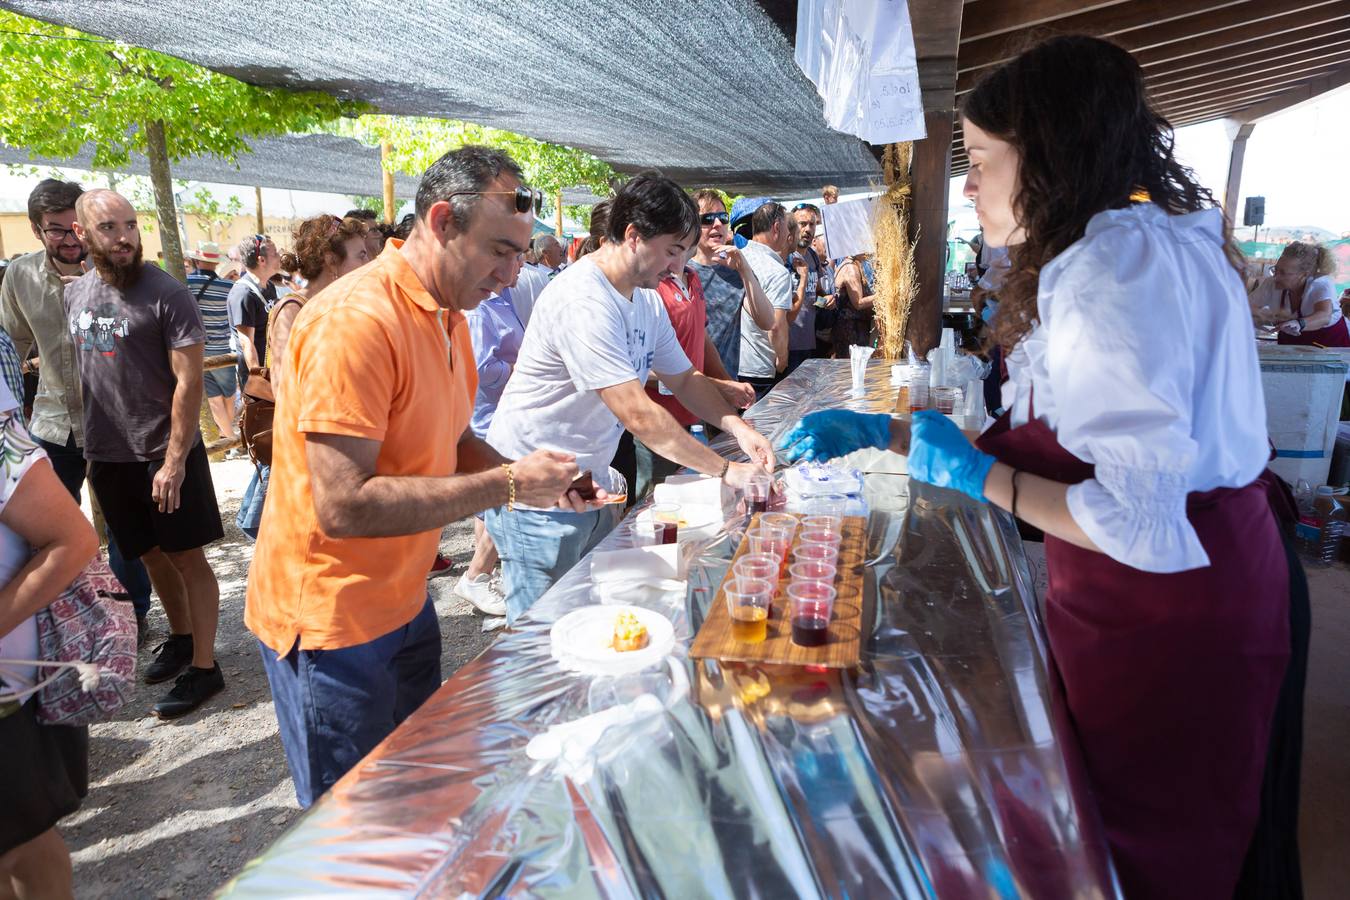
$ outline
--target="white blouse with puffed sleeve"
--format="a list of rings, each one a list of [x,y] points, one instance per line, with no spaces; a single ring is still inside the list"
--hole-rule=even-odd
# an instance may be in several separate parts
[[[1096,467],[1094,478],[1069,488],[1066,501],[1073,519],[1102,552],[1119,562],[1147,572],[1172,573],[1208,566],[1210,561],[1186,515],[1187,494],[1250,484],[1264,469],[1268,456],[1265,410],[1251,317],[1242,281],[1222,252],[1223,219],[1218,209],[1174,216],[1149,203],[1093,216],[1082,238],[1041,270],[1038,300],[1038,324],[1009,355],[1003,399],[1015,427],[1026,423],[1032,413],[1056,432],[1060,446]]]

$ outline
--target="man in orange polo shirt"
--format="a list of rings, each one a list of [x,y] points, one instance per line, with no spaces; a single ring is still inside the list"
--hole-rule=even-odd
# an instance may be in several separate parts
[[[507,285],[530,238],[538,194],[523,187],[519,167],[503,152],[469,146],[447,154],[425,171],[416,199],[416,224],[406,243],[391,239],[376,261],[343,277],[306,303],[291,329],[275,421],[272,477],[249,579],[245,621],[260,642],[290,770],[301,805],[310,805],[434,692],[441,682],[439,625],[424,582],[444,525],[490,507],[519,504],[588,508],[567,486],[578,472],[572,455],[541,450],[510,463],[469,431],[477,375],[464,313]]]

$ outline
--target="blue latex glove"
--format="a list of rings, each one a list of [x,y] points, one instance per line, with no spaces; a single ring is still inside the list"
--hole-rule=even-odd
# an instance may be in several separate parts
[[[933,410],[925,410],[914,414],[911,424],[910,450],[908,460],[909,476],[916,480],[959,491],[976,500],[986,501],[983,490],[986,478],[995,461],[994,457],[975,448],[953,421]]]
[[[891,417],[887,414],[867,414],[835,409],[815,412],[806,416],[786,435],[780,440],[778,448],[783,454],[782,458],[790,464],[804,459],[809,462],[821,462],[844,455],[863,448],[885,449],[891,442],[890,427]]]

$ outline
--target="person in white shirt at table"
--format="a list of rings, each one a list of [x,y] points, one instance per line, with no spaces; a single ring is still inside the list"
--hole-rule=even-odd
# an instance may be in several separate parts
[[[628,181],[611,201],[604,246],[560,272],[540,296],[516,362],[487,433],[487,442],[502,453],[522,448],[544,448],[576,454],[577,467],[592,474],[599,500],[625,488],[612,479],[609,465],[625,427],[657,454],[699,472],[720,477],[737,489],[757,472],[773,471],[771,443],[741,419],[713,382],[694,369],[680,345],[656,288],[671,263],[682,258],[699,234],[699,214],[693,201],[678,184],[656,173],[645,173]],[[502,559],[509,622],[513,622],[611,530],[617,518],[613,507],[584,511],[543,510],[509,504],[487,512],[485,522]],[[644,391],[650,374],[656,374],[685,408],[732,435],[752,462],[729,462],[697,440]]]
[[[1263,280],[1252,292],[1249,299],[1256,322],[1277,326],[1279,344],[1350,347],[1350,331],[1341,310],[1332,276],[1336,270],[1335,260],[1327,247],[1294,241],[1284,248],[1271,276]]]

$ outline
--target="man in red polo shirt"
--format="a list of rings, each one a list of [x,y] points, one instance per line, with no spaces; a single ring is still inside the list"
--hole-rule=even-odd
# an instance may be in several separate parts
[[[751,385],[737,381],[727,372],[707,331],[707,307],[699,276],[687,265],[697,249],[697,233],[690,242],[690,249],[666,272],[657,289],[681,347],[695,369],[713,379],[729,403],[736,409],[745,409],[754,402],[754,390]],[[678,471],[681,466],[653,452],[634,438],[636,458],[636,499],[645,496],[662,480]],[[687,430],[696,425],[706,428],[698,417],[687,410],[653,376],[646,386],[647,393]]]

